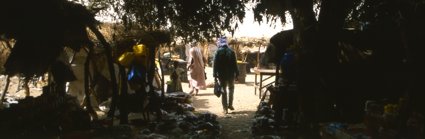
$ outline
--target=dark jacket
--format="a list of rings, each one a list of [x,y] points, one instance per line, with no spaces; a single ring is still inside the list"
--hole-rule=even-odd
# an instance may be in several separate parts
[[[214,56],[213,67],[213,76],[223,80],[234,80],[239,74],[235,53],[235,52],[226,45],[225,46],[219,47]]]

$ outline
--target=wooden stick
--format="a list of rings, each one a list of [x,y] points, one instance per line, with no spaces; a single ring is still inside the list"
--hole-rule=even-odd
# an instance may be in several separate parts
[[[129,103],[128,96],[128,89],[127,84],[128,86],[126,71],[124,66],[119,65],[119,74],[120,79],[119,83],[120,93],[120,105],[118,105],[118,107],[120,111],[120,124],[128,124],[128,117],[129,111],[127,105],[128,107],[128,101]]]
[[[93,118],[93,119],[97,120],[98,118],[97,114],[93,109],[91,103],[90,94],[89,81],[90,72],[89,70],[90,60],[92,57],[93,50],[92,47],[90,47],[88,53],[88,55],[85,62],[84,67],[84,86],[85,92],[84,90],[85,96],[83,100],[88,112]]]
[[[112,100],[110,108],[110,110],[108,113],[108,117],[113,119],[115,111],[117,104],[118,96],[118,88],[117,81],[114,68],[112,56],[112,49],[110,45],[106,40],[104,37],[94,24],[89,24],[88,26],[102,44],[104,48],[106,53],[108,66],[111,80],[111,85],[113,93],[112,96]]]
[[[159,62],[158,60],[159,66],[159,68],[161,72],[161,80],[160,78],[161,82],[160,80],[161,84],[160,82],[161,90],[161,99],[163,100],[165,99],[164,88],[164,71],[161,65],[162,65],[161,56],[160,52],[158,50],[158,56]]]

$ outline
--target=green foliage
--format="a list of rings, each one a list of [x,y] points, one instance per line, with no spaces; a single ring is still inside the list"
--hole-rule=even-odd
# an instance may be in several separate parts
[[[359,21],[373,23],[377,23],[381,24],[382,23],[391,21],[392,22],[402,22],[403,18],[407,18],[408,14],[412,14],[416,10],[419,5],[423,5],[425,4],[425,0],[382,0],[378,1],[374,0],[355,0],[356,4],[357,7],[353,8],[352,18]]]
[[[180,37],[187,41],[206,39],[211,39],[220,35],[226,30],[232,33],[234,32],[238,25],[236,21],[240,21],[241,22],[245,15],[245,8],[244,4],[250,0],[123,0],[119,1],[101,0],[89,0],[88,5],[109,5],[115,13],[113,15],[115,19],[120,19],[126,27],[132,27],[137,26],[144,31],[163,30],[169,30],[174,37]],[[105,9],[99,13],[101,14],[105,14]]]
[[[295,15],[291,15],[293,19],[295,17],[294,16],[299,19],[303,19],[307,17],[301,17],[303,13],[302,12],[310,11],[310,10],[316,14],[315,16],[318,17],[318,16],[320,9],[321,0],[251,0],[256,3],[256,5],[253,10],[254,12],[254,17],[256,21],[260,23],[264,20],[263,17],[266,17],[266,22],[274,23],[277,22],[278,17],[282,23],[287,23],[286,14],[286,13],[297,14]],[[316,4],[316,7],[312,6]]]
[[[256,21],[260,23],[263,19],[263,16],[267,16],[266,17],[267,22],[276,22],[277,17],[280,17],[282,22],[286,22],[285,13],[286,9],[287,11],[288,9],[284,3],[287,2],[284,0],[256,0],[257,4],[254,8],[254,16]]]

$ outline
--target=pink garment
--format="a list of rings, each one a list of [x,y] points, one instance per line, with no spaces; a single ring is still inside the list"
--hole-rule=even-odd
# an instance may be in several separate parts
[[[190,55],[189,54],[188,69],[188,79],[190,86],[195,88],[198,89],[206,89],[205,76],[204,62],[200,48],[196,47],[192,47],[189,51]]]

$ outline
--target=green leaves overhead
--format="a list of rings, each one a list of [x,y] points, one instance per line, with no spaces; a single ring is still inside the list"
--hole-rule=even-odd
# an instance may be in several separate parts
[[[123,0],[123,10],[125,13],[125,22],[133,22],[145,30],[168,29],[176,37],[181,37],[186,40],[190,41],[191,40],[210,39],[221,34],[223,30],[227,30],[233,33],[237,25],[234,25],[235,21],[242,21],[245,15],[244,8],[244,4],[249,0]]]
[[[263,20],[263,16],[267,17],[266,18],[266,22],[276,22],[277,17],[280,17],[283,23],[286,21],[285,18],[285,11],[289,8],[286,8],[284,3],[288,0],[255,0],[255,2],[258,2],[256,6],[255,6],[253,10],[254,12],[254,17],[255,21],[259,22],[259,23]]]
[[[300,9],[312,9],[317,10],[319,9],[313,7],[313,5],[320,5],[320,4],[322,0],[252,0],[253,3],[254,1],[257,5],[253,8],[255,21],[259,22],[259,23],[263,21],[263,17],[266,17],[266,22],[270,22],[273,23],[277,22],[277,20],[279,17],[282,23],[287,23],[286,18],[285,16],[286,12],[298,13],[301,12]],[[318,11],[315,11],[315,14],[318,14]]]

